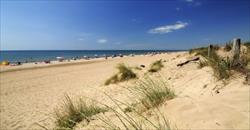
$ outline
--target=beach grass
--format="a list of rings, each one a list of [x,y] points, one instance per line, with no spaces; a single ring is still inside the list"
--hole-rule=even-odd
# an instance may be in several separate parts
[[[160,77],[154,78],[150,76],[146,76],[141,79],[137,80],[132,86],[127,87],[127,88],[131,93],[131,94],[135,96],[134,99],[138,100],[132,106],[128,106],[134,109],[134,108],[141,106],[142,106],[142,110],[146,109],[146,110],[157,107],[163,103],[167,100],[170,100],[176,97],[176,95],[174,92],[167,83],[167,82]],[[131,108],[127,108],[129,109]]]
[[[134,107],[135,106],[129,105],[127,104],[117,100],[109,96],[110,99],[116,104],[117,108],[117,109],[112,108],[114,107],[108,107],[110,112],[111,112],[114,114],[113,118],[109,118],[111,117],[105,115],[101,116],[99,116],[99,118],[105,125],[100,126],[105,129],[120,130],[126,129],[127,130],[141,130],[145,129],[160,130],[171,130],[171,128],[169,122],[165,117],[159,110],[158,107],[156,110],[152,110],[152,111],[156,117],[157,115],[157,120],[151,120],[142,113],[137,111]],[[120,106],[125,104],[127,106],[125,109],[125,110]],[[116,118],[118,122],[114,123],[113,124],[114,117]]]
[[[113,112],[113,113],[119,122],[120,123],[113,123],[111,118],[107,116],[103,117],[99,119],[105,123],[104,129],[109,129],[120,130],[124,129],[131,130],[129,129],[140,130],[144,129],[161,130],[171,130],[170,124],[169,123],[164,116],[160,113],[159,109],[158,109],[161,104],[168,100],[170,100],[176,97],[174,91],[170,89],[168,84],[161,78],[155,78],[148,76],[146,76],[138,80],[132,85],[130,85],[123,88],[125,88],[129,90],[134,97],[132,98],[136,101],[131,104],[125,103],[115,99],[111,96],[107,95],[117,107],[116,106],[117,109],[108,106],[109,110],[109,112]],[[145,116],[144,112],[148,111],[149,109],[156,117],[157,115],[157,120],[152,121],[147,117]],[[125,105],[125,108],[121,107]]]
[[[196,55],[200,55],[204,57],[204,60],[200,61],[199,62],[199,68],[203,68],[205,66],[210,66],[213,70],[215,77],[220,80],[223,79],[229,79],[232,75],[232,70],[234,70],[242,73],[245,74],[249,72],[249,70],[247,67],[250,61],[250,50],[248,49],[246,53],[241,54],[240,61],[239,63],[235,65],[233,60],[228,57],[224,58],[219,56],[216,52],[216,49],[211,52],[210,57],[208,57],[208,49],[207,47],[203,47],[203,48],[192,49],[188,52],[192,53],[190,54],[195,53]],[[232,45],[226,44],[224,48],[225,52],[226,51],[229,51],[229,47],[230,49]],[[225,47],[226,48],[228,49],[225,50]]]
[[[134,90],[139,96],[140,94],[140,101],[145,108],[148,109],[153,108],[158,106],[167,100],[173,99],[173,98],[177,96],[175,95],[174,91],[169,88],[168,84],[161,79],[153,79],[149,77],[145,77],[143,80],[139,80],[136,84],[135,88],[134,86]]]
[[[164,66],[162,60],[160,60],[162,59],[158,60],[154,62],[151,64],[149,69],[148,72],[152,72],[151,73],[160,71]]]
[[[189,54],[201,55],[204,56],[208,54],[208,47],[199,47],[201,48],[197,48],[191,49],[189,50]]]
[[[208,64],[207,60],[200,60],[198,63],[199,67],[198,65],[198,68],[202,68],[206,66],[208,66]]]
[[[232,67],[232,62],[229,58],[225,59],[222,59],[220,58],[216,60],[214,59],[209,59],[209,65],[212,67],[215,77],[220,80],[223,79],[227,79],[232,75],[231,71]]]
[[[121,63],[117,65],[116,68],[118,69],[118,73],[117,73],[109,78],[109,79],[106,80],[104,84],[107,85],[116,83],[125,81],[136,78],[137,76],[132,70],[131,68],[126,66],[125,64]]]
[[[202,56],[206,59],[204,60],[199,62],[199,67],[201,68],[205,66],[209,66],[213,69],[214,75],[217,79],[221,80],[222,79],[227,79],[231,76],[231,72],[230,71],[232,67],[232,61],[228,58],[225,59],[221,57],[214,51],[211,52],[210,57],[208,57],[207,52],[205,53],[204,54],[205,50],[203,50],[203,53],[200,53],[198,54]]]
[[[90,105],[86,103],[86,102],[82,100],[78,100],[77,102],[73,102],[71,98],[67,95],[65,95],[65,99],[63,104],[62,109],[57,109],[55,110],[56,116],[56,124],[57,128],[55,129],[73,129],[76,124],[84,120],[88,121],[89,123],[89,119],[90,117],[99,113],[107,111],[107,109],[103,108],[100,107],[93,104]]]

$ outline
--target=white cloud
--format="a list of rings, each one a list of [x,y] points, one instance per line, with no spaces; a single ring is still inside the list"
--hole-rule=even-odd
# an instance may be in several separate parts
[[[84,40],[84,38],[80,38],[77,40],[82,41]]]
[[[100,39],[98,40],[97,41],[97,42],[102,44],[107,42],[109,40],[104,39]]]
[[[196,7],[198,6],[201,6],[202,4],[200,1],[196,0],[185,0],[185,2],[190,3],[187,5]]]
[[[188,24],[189,23],[179,21],[174,24],[172,25],[159,26],[161,27],[154,28],[148,31],[148,33],[157,34],[163,34],[173,32],[173,31],[185,28]]]
[[[176,10],[179,11],[182,9],[178,7],[177,6]]]

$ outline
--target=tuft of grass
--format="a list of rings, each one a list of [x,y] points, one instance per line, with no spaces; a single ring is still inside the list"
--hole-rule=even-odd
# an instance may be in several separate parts
[[[190,49],[189,51],[189,54],[195,54],[197,57],[197,55],[201,55],[204,56],[208,54],[208,47],[201,47],[199,48]]]
[[[153,72],[157,72],[161,70],[161,68],[165,67],[164,66],[161,59],[156,61],[151,64],[149,69],[148,72],[152,72],[153,74]]]
[[[133,111],[133,108],[129,106],[124,109],[124,113],[131,112]]]
[[[240,61],[240,62],[236,64],[232,64],[235,62],[233,61],[227,57],[228,58],[223,58],[221,57],[214,51],[211,52],[211,56],[209,58],[207,55],[207,48],[200,48],[198,49],[192,49],[191,48],[190,53],[196,53],[196,55],[200,55],[204,57],[206,59],[204,60],[199,62],[199,68],[201,68],[205,66],[210,66],[213,70],[215,77],[220,80],[223,79],[229,79],[232,74],[232,70],[234,70],[242,73],[245,74],[249,72],[249,69],[246,67],[249,66],[250,60],[250,50],[248,49],[246,53],[241,54]],[[230,46],[229,44],[225,46]],[[228,48],[230,47],[226,47],[224,48]]]
[[[133,92],[140,96],[140,99],[139,99],[142,105],[147,109],[153,108],[158,106],[164,102],[164,101],[172,99],[176,96],[173,90],[171,90],[167,84],[163,80],[159,80],[153,79],[149,77],[147,77],[142,80],[139,80],[133,88]]]
[[[107,111],[105,108],[102,108],[92,104],[93,105],[88,105],[85,101],[81,100],[80,100],[77,102],[73,103],[72,99],[67,95],[65,95],[65,99],[61,110],[57,109],[55,110],[56,116],[56,125],[57,129],[73,129],[76,124],[77,123],[87,119],[88,123],[90,117],[99,113]]]
[[[102,122],[106,124],[106,125],[99,126],[105,129],[122,130],[124,129],[129,130],[131,130],[129,129],[136,130],[150,129],[155,130],[171,130],[171,128],[168,120],[166,120],[165,116],[158,110],[160,109],[153,110],[153,111],[157,117],[157,119],[156,121],[152,121],[142,113],[139,112],[130,105],[127,104],[119,101],[119,100],[114,99],[111,97],[107,95],[110,99],[114,102],[118,109],[114,109],[113,107],[108,107],[110,112],[112,112],[115,116],[117,118],[118,122],[114,123],[112,121],[108,116],[103,115],[102,117],[100,116],[99,118]],[[125,105],[128,107],[124,110],[122,109],[121,104]]]
[[[240,60],[240,61],[244,67],[248,66],[250,63],[250,49],[248,52],[241,55]]]
[[[104,84],[106,85],[113,84],[118,82],[118,75],[116,74],[110,77],[110,78],[106,80]]]
[[[199,67],[198,65],[198,68],[202,68],[206,66],[208,66],[208,64],[207,60],[200,60],[198,63]]]
[[[200,61],[199,64],[199,68],[201,68],[205,66],[210,66],[213,70],[215,77],[220,80],[223,79],[228,79],[231,75],[230,70],[231,72],[232,66],[232,62],[229,58],[225,59],[224,59],[218,55],[217,54],[215,51],[217,49],[213,49],[215,50],[211,52],[210,57],[208,57],[208,48],[203,47],[203,48],[196,49],[192,51],[192,53],[196,53],[196,55],[200,55],[204,57],[205,59],[204,61]],[[218,48],[217,46],[216,48]]]
[[[138,76],[132,71],[133,70],[125,65],[126,64],[120,63],[122,64],[118,64],[116,68],[118,69],[118,73],[114,75],[108,79],[106,80],[104,84],[106,85],[113,84],[119,82],[121,82],[136,78]]]
[[[214,72],[215,77],[220,80],[223,79],[227,79],[231,76],[231,72],[230,72],[232,68],[232,62],[228,57],[226,60],[221,58],[216,59],[218,60],[213,59],[209,59],[209,63],[212,68]]]

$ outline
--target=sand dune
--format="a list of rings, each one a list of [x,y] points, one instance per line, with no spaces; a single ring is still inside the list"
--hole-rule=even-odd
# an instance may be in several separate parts
[[[128,92],[116,85],[103,86],[104,81],[115,72],[114,68],[117,64],[122,62],[131,66],[137,66],[143,63],[147,67],[154,61],[160,59],[167,60],[164,63],[165,66],[160,73],[169,83],[174,89],[178,97],[163,104],[160,109],[168,119],[180,129],[249,129],[249,95],[249,86],[243,84],[243,77],[237,75],[226,84],[221,81],[218,81],[214,78],[212,70],[208,67],[197,69],[197,63],[192,62],[182,67],[178,67],[175,65],[191,57],[185,52],[179,52],[173,53],[150,56],[141,56],[118,58],[105,60],[99,59],[95,61],[80,61],[76,63],[57,65],[50,67],[43,66],[42,68],[34,66],[10,69],[0,69],[6,71],[0,73],[0,119],[0,123],[1,129],[40,129],[44,126],[49,129],[54,128],[54,109],[60,105],[66,93],[75,98],[86,96],[108,104],[113,104],[102,94],[107,91],[111,96],[120,100],[130,100],[127,96]],[[83,129],[80,125],[79,129]],[[148,117],[153,119],[153,116]],[[94,121],[92,123],[99,123]],[[145,69],[141,71],[147,71]],[[124,84],[130,84],[126,82]]]

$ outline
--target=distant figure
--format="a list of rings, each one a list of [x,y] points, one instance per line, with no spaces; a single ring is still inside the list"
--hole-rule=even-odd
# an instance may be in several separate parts
[[[65,59],[62,57],[56,57],[56,59],[60,62],[61,62]]]
[[[108,59],[108,56],[106,55],[104,55],[105,59]]]
[[[117,56],[115,53],[113,56],[112,54],[112,58],[118,57]]]
[[[17,65],[21,65],[22,63],[21,62],[17,62]]]
[[[44,63],[46,64],[50,64],[50,60],[45,60]]]
[[[98,58],[98,55],[96,54],[93,56],[96,58]]]

